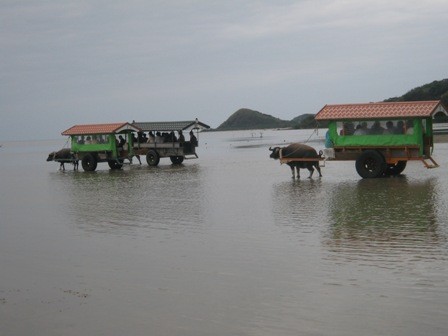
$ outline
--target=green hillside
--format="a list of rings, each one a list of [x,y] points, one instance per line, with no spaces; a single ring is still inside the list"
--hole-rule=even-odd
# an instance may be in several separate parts
[[[439,81],[433,81],[433,82],[413,89],[409,91],[403,95],[399,97],[395,97],[391,98],[385,100],[385,102],[413,101],[436,100],[441,100],[444,106],[448,106],[448,79],[444,79]]]

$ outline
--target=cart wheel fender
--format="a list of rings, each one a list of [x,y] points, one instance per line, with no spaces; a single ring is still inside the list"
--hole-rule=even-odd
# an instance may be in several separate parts
[[[154,150],[149,150],[146,155],[147,164],[150,166],[156,166],[159,164],[160,158],[159,154]]]
[[[367,150],[362,152],[360,156],[357,158],[355,166],[358,173],[362,178],[375,178],[383,176],[387,168],[387,164],[383,156],[379,151],[375,150]]]

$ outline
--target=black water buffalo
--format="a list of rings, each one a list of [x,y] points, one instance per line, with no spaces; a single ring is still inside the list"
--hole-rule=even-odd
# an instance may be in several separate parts
[[[72,163],[74,166],[74,170],[78,170],[78,163],[79,163],[75,156],[68,147],[63,149],[50,153],[46,161],[55,161],[60,163],[60,168],[58,169],[65,170],[64,162],[65,163]]]
[[[317,153],[315,149],[307,145],[298,143],[294,143],[284,147],[279,147],[269,148],[269,150],[273,152],[270,154],[270,158],[277,159],[284,158],[282,159],[311,158],[320,158],[320,154]],[[311,178],[314,172],[314,167],[318,172],[320,177],[322,176],[318,160],[314,161],[309,161],[303,162],[295,161],[287,162],[287,164],[291,169],[293,177],[295,179],[295,168],[297,172],[297,178],[300,178],[300,169],[308,169],[310,173],[309,178]]]

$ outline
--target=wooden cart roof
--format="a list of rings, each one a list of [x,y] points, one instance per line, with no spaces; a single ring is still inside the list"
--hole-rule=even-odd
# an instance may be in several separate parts
[[[139,128],[143,131],[172,131],[198,129],[208,129],[211,127],[197,120],[186,121],[156,122],[134,122],[131,124]]]
[[[120,123],[94,124],[75,125],[63,132],[62,131],[62,135],[76,135],[97,134],[113,134],[128,130],[137,132],[141,131],[139,128],[126,122],[122,122]]]
[[[446,110],[440,101],[414,101],[410,102],[382,102],[376,103],[354,104],[326,105],[318,112],[315,118],[317,120],[349,120],[372,119],[405,118],[425,118],[434,116],[437,113],[441,112],[448,115]]]

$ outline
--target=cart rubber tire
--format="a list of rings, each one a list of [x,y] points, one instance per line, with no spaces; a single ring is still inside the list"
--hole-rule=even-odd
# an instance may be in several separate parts
[[[180,164],[184,161],[184,157],[182,156],[171,156],[170,159],[173,164]]]
[[[108,164],[110,168],[110,169],[115,170],[121,169],[123,166],[122,160],[110,160],[109,162],[108,160]]]
[[[399,161],[395,164],[388,164],[386,169],[385,171],[385,175],[388,176],[396,176],[402,173],[406,167],[407,163],[407,161]]]
[[[159,163],[160,162],[160,158],[159,154],[155,151],[154,150],[150,150],[146,155],[146,160],[148,165],[151,166],[157,166]]]
[[[356,161],[356,169],[359,175],[363,178],[375,178],[383,176],[386,170],[387,166],[384,158],[381,153],[375,150],[366,150],[360,155]]]
[[[95,170],[97,167],[97,161],[94,155],[90,154],[86,154],[82,159],[82,166],[84,171],[95,171]]]

